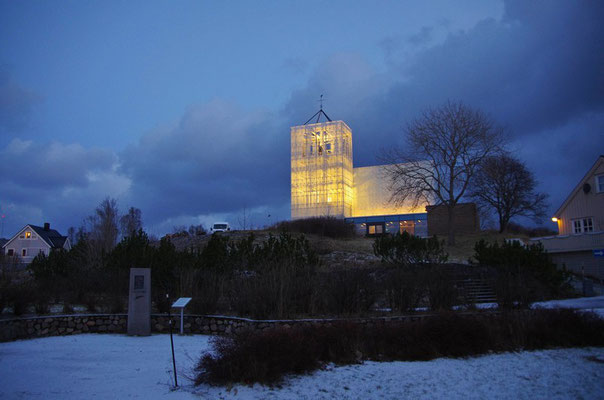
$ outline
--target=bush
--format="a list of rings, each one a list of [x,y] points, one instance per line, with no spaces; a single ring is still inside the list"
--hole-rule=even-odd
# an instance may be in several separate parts
[[[237,261],[241,266],[237,273],[232,275],[230,283],[230,298],[232,307],[242,315],[250,315],[257,318],[281,318],[297,314],[308,314],[314,310],[315,268],[318,264],[318,259],[315,253],[311,250],[307,239],[303,236],[295,238],[288,234],[282,233],[279,237],[269,236],[268,240],[257,245],[252,245],[250,241],[240,242],[240,246],[229,245],[228,257]]]
[[[397,268],[388,271],[384,284],[386,290],[388,302],[392,310],[397,310],[401,312],[414,312],[419,306],[425,294],[425,284],[422,280],[423,277],[419,275],[417,271]]]
[[[274,384],[286,374],[296,374],[309,372],[327,363],[347,364],[360,362],[364,360],[387,361],[398,360],[405,361],[428,360],[440,357],[465,357],[494,352],[541,349],[555,347],[604,346],[604,320],[594,314],[565,309],[555,310],[537,310],[497,314],[479,315],[442,314],[418,321],[395,324],[382,324],[378,322],[365,325],[348,322],[336,322],[329,326],[310,325],[291,328],[276,328],[264,331],[248,332],[229,338],[218,338],[214,343],[214,351],[203,356],[197,366],[196,383],[225,384],[236,382],[251,384],[256,382]]]
[[[567,274],[563,271],[558,270],[540,243],[527,246],[523,246],[515,242],[511,243],[503,242],[500,246],[497,242],[491,243],[481,240],[475,244],[475,251],[474,258],[476,264],[495,267],[497,272],[496,283],[496,291],[499,305],[504,308],[522,307],[527,308],[532,302],[561,296],[570,290],[567,281]]]
[[[311,218],[301,219],[290,221],[284,221],[277,224],[270,229],[282,232],[291,232],[309,234],[314,234],[334,238],[350,238],[355,236],[354,225],[345,221],[345,220],[333,217],[315,217]]]
[[[381,258],[382,262],[401,267],[416,264],[436,264],[445,263],[449,257],[443,248],[443,242],[439,241],[435,236],[427,239],[423,238],[403,232],[402,234],[398,233],[394,235],[386,235],[378,236],[375,241],[373,247],[375,255]]]
[[[323,301],[321,310],[325,313],[338,315],[347,314],[360,314],[365,313],[371,310],[378,297],[378,286],[376,280],[371,271],[363,269],[343,269],[336,270],[320,275],[321,289],[320,297]]]

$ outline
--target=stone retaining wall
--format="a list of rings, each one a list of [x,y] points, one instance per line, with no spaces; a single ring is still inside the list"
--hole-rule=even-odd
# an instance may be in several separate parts
[[[123,334],[127,332],[127,314],[97,314],[79,315],[75,314],[53,316],[29,317],[0,320],[0,342],[41,337],[68,335],[86,333],[119,333]],[[345,321],[367,325],[385,324],[406,321],[417,321],[432,315],[421,315],[375,318],[325,319],[273,320],[255,320],[243,318],[219,316],[193,315],[184,315],[183,330],[185,334],[198,334],[227,335],[250,329],[257,330],[263,330],[273,327],[288,327],[304,325],[329,325],[339,321]],[[152,314],[151,319],[151,328],[153,333],[169,333],[169,319],[167,314]],[[174,315],[174,332],[178,333],[180,329],[180,315]]]

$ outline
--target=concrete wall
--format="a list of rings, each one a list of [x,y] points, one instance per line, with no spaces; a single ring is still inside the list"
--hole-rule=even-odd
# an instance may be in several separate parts
[[[478,214],[475,203],[460,203],[455,208],[455,218],[454,222],[455,226],[455,232],[458,234],[465,234],[474,233],[480,230]],[[448,216],[447,207],[442,205],[437,206],[427,206],[428,236],[438,235],[447,235],[448,231]]]

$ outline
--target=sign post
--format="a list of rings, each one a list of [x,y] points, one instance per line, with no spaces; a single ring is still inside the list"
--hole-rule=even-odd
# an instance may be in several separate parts
[[[190,302],[192,298],[182,297],[172,304],[172,308],[180,308],[180,334],[183,335],[184,333],[184,309],[189,302]]]

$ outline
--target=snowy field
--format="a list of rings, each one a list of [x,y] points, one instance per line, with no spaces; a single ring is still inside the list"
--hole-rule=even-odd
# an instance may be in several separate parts
[[[126,398],[137,399],[334,399],[470,398],[565,399],[604,399],[604,348],[565,349],[530,352],[495,354],[466,359],[441,359],[425,362],[393,362],[385,363],[367,362],[363,364],[339,367],[331,366],[310,375],[288,378],[280,388],[271,388],[258,385],[251,387],[237,385],[230,388],[193,385],[190,379],[194,374],[193,369],[201,353],[210,350],[210,336],[175,336],[176,359],[179,376],[179,389],[173,390],[172,366],[169,335],[155,335],[148,337],[129,337],[125,335],[84,334],[74,336],[56,337],[0,343],[0,399],[122,399]],[[564,301],[559,305],[571,307],[604,310],[604,297]]]

